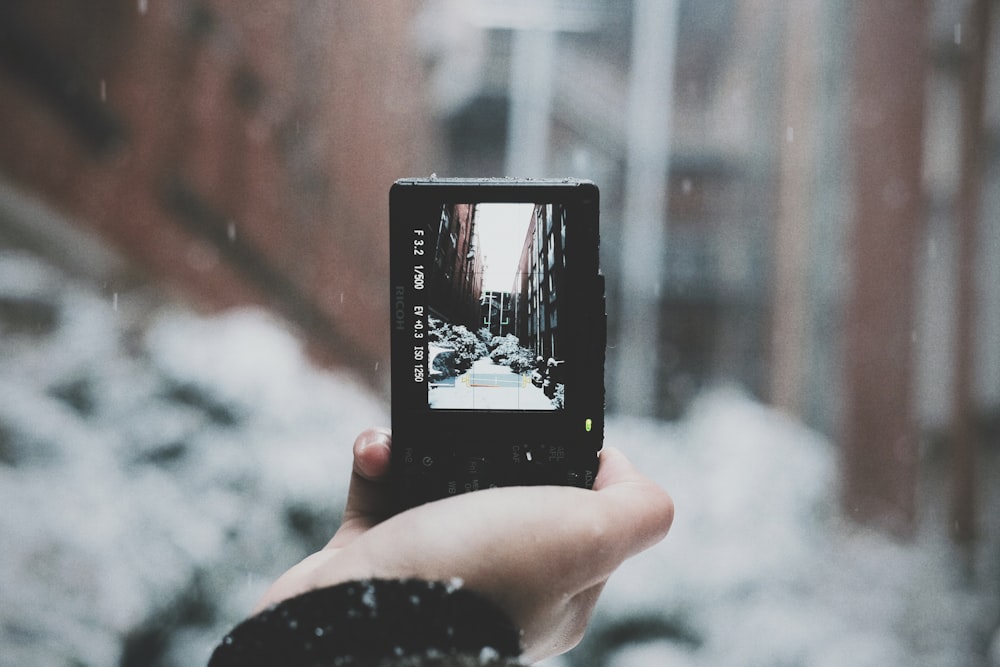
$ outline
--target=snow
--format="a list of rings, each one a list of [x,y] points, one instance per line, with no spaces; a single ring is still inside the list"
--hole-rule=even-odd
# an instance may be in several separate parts
[[[350,466],[350,442],[364,426],[389,423],[384,405],[352,378],[312,369],[292,334],[261,312],[239,311],[208,319],[162,304],[140,306],[141,294],[119,294],[117,313],[110,298],[72,282],[32,258],[7,252],[0,256],[0,502],[0,647],[0,665],[118,665],[126,654],[141,665],[143,652],[156,650],[156,629],[165,626],[171,665],[203,665],[211,647],[234,620],[247,613],[270,579],[324,541],[336,526]],[[18,313],[55,313],[51,331],[23,322]]]
[[[517,374],[508,367],[497,364],[487,357],[474,361],[469,371],[449,380],[449,385],[442,382],[430,385],[428,402],[431,408],[440,409],[513,410],[554,410],[555,406],[542,389],[533,385],[527,375]]]
[[[673,665],[815,665],[820,667],[898,665],[947,666],[990,663],[978,656],[995,620],[995,589],[968,580],[943,531],[924,530],[911,545],[842,521],[836,510],[835,451],[827,441],[777,412],[750,401],[736,389],[722,389],[702,395],[684,421],[674,425],[619,419],[609,420],[607,440],[624,448],[634,462],[669,490],[676,503],[676,520],[666,540],[628,563],[610,581],[603,594],[591,632],[581,650],[599,650],[601,636],[630,634],[644,639],[629,646],[629,667]]]
[[[347,374],[321,371],[310,364],[295,337],[276,320],[254,309],[202,317],[136,289],[110,293],[72,280],[32,256],[0,251],[0,568],[0,666],[203,665],[214,643],[250,609],[271,578],[326,540],[336,527],[350,471],[350,444],[366,426],[388,423],[386,404]],[[709,665],[928,666],[999,665],[1000,641],[989,652],[996,593],[981,575],[965,576],[941,531],[924,530],[909,544],[845,523],[836,512],[836,452],[824,438],[731,388],[705,392],[683,421],[671,424],[610,416],[606,438],[668,489],[676,500],[676,521],[667,540],[625,564],[607,585],[583,645],[570,654],[547,661],[548,667]]]

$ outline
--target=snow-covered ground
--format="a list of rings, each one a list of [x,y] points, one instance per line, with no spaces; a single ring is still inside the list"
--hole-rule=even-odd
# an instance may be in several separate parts
[[[515,410],[554,410],[555,406],[542,389],[533,385],[528,375],[517,374],[508,367],[494,363],[489,357],[475,360],[469,371],[430,386],[429,393],[429,404],[431,408],[438,409]]]
[[[359,429],[389,421],[385,404],[349,376],[317,370],[308,363],[294,337],[277,322],[256,310],[205,318],[133,293],[110,295],[71,281],[32,256],[0,251],[0,666],[189,666],[203,664],[214,642],[249,609],[271,578],[324,541],[336,525],[348,478],[351,442]],[[607,438],[671,491],[677,505],[676,523],[665,542],[629,562],[610,580],[584,644],[548,667],[715,665],[900,666],[955,667],[992,664],[987,657],[996,611],[996,585],[981,574],[967,580],[942,533],[932,526],[907,545],[841,522],[835,508],[835,452],[825,439],[729,388],[706,393],[682,422],[671,424],[611,417]]]

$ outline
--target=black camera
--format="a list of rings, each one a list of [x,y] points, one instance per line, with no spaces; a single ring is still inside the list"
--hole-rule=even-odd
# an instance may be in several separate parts
[[[591,488],[596,474],[604,430],[604,369],[606,338],[604,280],[599,270],[599,190],[592,182],[578,180],[456,179],[399,179],[390,190],[391,372],[392,470],[398,510],[455,494],[497,486],[553,484]]]

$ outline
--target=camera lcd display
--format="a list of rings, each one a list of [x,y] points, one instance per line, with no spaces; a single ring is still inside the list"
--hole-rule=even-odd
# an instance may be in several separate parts
[[[427,312],[427,404],[430,409],[465,410],[561,410],[565,403],[563,339],[568,333],[561,328],[559,313],[565,273],[566,206],[555,203],[480,202],[476,203],[442,203],[424,240],[426,271],[425,300]]]

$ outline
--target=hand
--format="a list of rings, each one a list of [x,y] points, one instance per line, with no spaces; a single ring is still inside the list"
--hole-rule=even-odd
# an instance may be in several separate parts
[[[388,430],[364,431],[354,443],[354,465],[342,525],[326,546],[289,570],[272,585],[260,603],[259,609],[312,589],[364,578],[415,578],[444,581],[457,578],[504,609],[523,632],[524,660],[535,661],[566,651],[580,642],[603,586],[615,569],[626,559],[662,540],[673,519],[673,502],[664,490],[638,472],[617,449],[604,448],[593,491],[571,487],[543,486],[488,489],[446,498],[386,518],[390,494],[387,485],[391,440]]]

